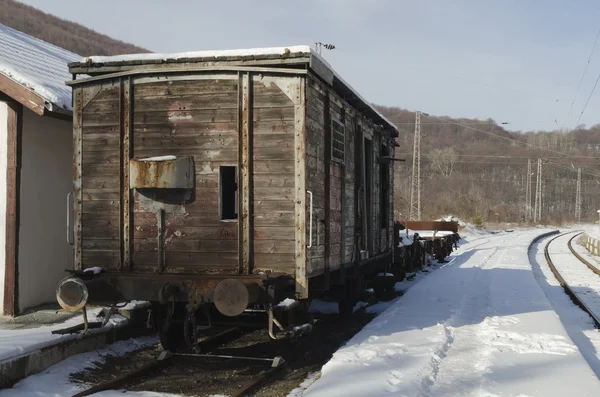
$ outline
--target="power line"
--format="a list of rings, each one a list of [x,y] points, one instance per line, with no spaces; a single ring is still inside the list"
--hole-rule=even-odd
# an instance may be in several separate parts
[[[573,108],[576,98],[578,94],[583,81],[586,74],[597,42],[600,35],[600,29],[599,29],[594,41],[592,48],[585,67],[580,80],[575,94],[572,101],[567,115],[561,129],[564,128],[564,127],[567,122]]]
[[[457,125],[468,129],[486,134],[492,136],[503,139],[513,142],[518,143],[532,147],[536,149],[553,153],[558,154],[564,157],[569,157],[569,155],[565,153],[550,149],[540,147],[536,145],[526,142],[517,140],[517,139],[506,137],[482,130],[471,127],[455,122],[449,120],[445,120],[437,116],[430,116],[441,120],[446,121],[451,124]],[[600,74],[599,79],[600,81]]]
[[[551,162],[547,162],[546,164],[559,168],[573,172],[577,172],[577,170],[571,167],[560,164],[553,163]],[[600,178],[600,174],[596,174],[586,170],[583,170],[582,168],[581,172],[593,177]]]
[[[575,127],[580,124],[579,123],[584,113],[593,94],[600,79],[600,73],[599,73],[592,90],[589,95],[582,111],[574,127]]]
[[[454,156],[461,157],[469,157],[492,158],[504,158],[511,159],[515,158],[520,159],[527,159],[532,156],[521,156],[499,155],[489,155],[467,154],[454,154]],[[579,158],[584,159],[595,160],[600,161],[600,157],[580,156],[574,156],[568,155],[569,158]],[[439,154],[431,153],[422,153],[421,156],[439,156]],[[549,157],[545,156],[544,159],[565,159],[564,156],[560,157]],[[401,155],[410,155],[413,153],[408,152],[404,152],[400,153],[396,152],[396,154]]]
[[[521,94],[533,96],[542,99],[550,100],[556,102],[562,101],[567,98],[555,98],[539,94],[540,93],[534,93],[506,86],[493,84],[475,80],[470,79],[458,76],[449,74],[443,74],[438,71],[425,67],[414,65],[405,64],[395,64],[398,66],[403,67],[412,67],[421,71],[425,70],[438,75],[452,78],[465,81],[470,83],[483,85],[491,87],[520,93]]]

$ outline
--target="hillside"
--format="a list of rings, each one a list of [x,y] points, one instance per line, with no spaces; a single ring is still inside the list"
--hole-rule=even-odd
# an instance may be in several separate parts
[[[79,24],[59,18],[30,6],[18,2],[14,0],[0,0],[0,23],[83,56],[96,55],[115,55],[127,53],[144,53],[149,51],[131,44],[116,40],[87,28]]]
[[[538,158],[543,158],[542,217],[544,222],[559,223],[573,221],[578,167],[582,167],[582,221],[596,221],[600,200],[600,125],[568,132],[509,132],[491,120],[455,119],[431,115],[422,117],[422,219],[430,219],[453,214],[470,221],[478,215],[486,221],[509,222],[525,221],[526,201],[527,160],[532,159],[532,196],[535,196],[535,183]],[[64,20],[13,0],[0,0],[0,23],[11,27],[84,56],[149,52],[142,48],[110,38],[76,23]],[[397,198],[395,209],[397,219],[407,218],[409,210],[415,113],[396,107],[379,107],[380,111],[397,124],[400,130],[398,157],[407,159],[405,163],[395,162]]]
[[[573,221],[574,216],[577,176],[577,168],[582,167],[582,221],[597,221],[597,210],[600,206],[600,185],[597,181],[600,176],[600,126],[566,132],[508,132],[492,120],[450,119],[452,118],[432,116],[422,116],[421,170],[422,188],[422,210],[424,219],[436,218],[452,213],[466,219],[472,219],[479,214],[485,221],[504,222],[521,222],[525,220],[527,168],[528,159],[532,159],[532,195],[535,196],[535,184],[538,158],[543,158],[542,175],[542,221],[558,224]],[[397,124],[400,130],[396,157],[406,159],[406,163],[396,163],[396,183],[398,200],[395,209],[397,218],[407,218],[409,210],[415,113],[396,107],[379,107],[380,111]]]

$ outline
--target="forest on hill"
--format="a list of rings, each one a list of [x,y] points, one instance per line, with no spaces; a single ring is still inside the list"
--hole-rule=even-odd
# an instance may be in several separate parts
[[[62,19],[25,4],[12,0],[0,0],[0,24],[7,26],[75,53],[83,56],[98,55],[115,55],[129,53],[145,53],[149,51],[131,44],[116,40],[87,28],[80,24]]]
[[[508,132],[493,120],[456,119],[432,115],[422,117],[421,168],[422,200],[422,219],[434,219],[451,214],[470,221],[479,216],[487,222],[526,222],[526,195],[528,159],[532,160],[532,196],[534,196],[538,157],[542,159],[542,222],[557,224],[575,221],[577,169],[582,168],[581,196],[582,200],[582,221],[596,221],[600,207],[600,124],[587,128],[581,127],[571,131],[529,132]],[[145,49],[106,36],[76,23],[64,20],[13,0],[0,0],[0,23],[84,56],[149,52]],[[396,157],[406,159],[405,163],[395,162],[396,209],[396,219],[407,219],[409,212],[415,113],[398,107],[378,107],[400,130]]]
[[[531,190],[534,198],[538,159],[542,159],[542,222],[560,224],[574,222],[577,184],[577,169],[582,168],[581,197],[581,222],[597,221],[600,204],[600,124],[587,128],[583,126],[571,131],[508,132],[493,120],[456,119],[432,115],[421,117],[421,203],[423,219],[432,219],[451,214],[470,221],[479,215],[486,222],[526,222],[526,195],[528,159],[532,162]],[[406,159],[405,163],[397,162],[395,170],[396,202],[395,210],[397,219],[407,219],[409,215],[415,123],[415,113],[396,107],[378,107],[381,112],[399,127],[400,133],[397,141],[400,146],[396,151],[396,157]]]

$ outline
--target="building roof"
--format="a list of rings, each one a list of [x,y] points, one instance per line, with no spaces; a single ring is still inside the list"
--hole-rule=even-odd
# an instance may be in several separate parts
[[[377,110],[371,103],[367,101],[349,84],[344,80],[322,56],[309,46],[302,45],[298,46],[206,51],[199,51],[175,53],[154,53],[132,54],[112,56],[90,56],[69,64],[71,73],[102,74],[128,71],[148,67],[155,71],[159,68],[166,69],[170,66],[198,64],[217,66],[224,66],[229,64],[255,66],[307,66],[320,77],[335,88],[353,99],[362,109],[367,108],[370,113],[397,133],[397,127]]]
[[[65,81],[71,78],[68,68],[68,63],[79,60],[81,56],[1,24],[0,25],[0,91],[11,97],[37,113],[42,114],[49,112],[68,113],[72,111],[71,88],[65,85]]]

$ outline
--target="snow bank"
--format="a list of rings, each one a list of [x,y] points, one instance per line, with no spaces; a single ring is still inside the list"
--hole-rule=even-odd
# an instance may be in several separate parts
[[[532,239],[548,230],[538,230],[491,236],[484,242],[465,244],[459,257],[452,263],[442,267],[414,286],[336,352],[331,360],[322,368],[321,377],[302,394],[307,397],[354,396],[382,397],[386,396],[541,396],[545,397],[569,395],[576,386],[578,396],[600,395],[600,383],[565,330],[533,275],[527,250]]]
[[[0,73],[21,84],[34,92],[48,102],[50,109],[57,108],[72,110],[71,101],[71,88],[64,83],[72,78],[68,70],[68,63],[78,61],[81,56],[8,27],[0,23]]]
[[[81,334],[70,334],[66,335],[52,334],[52,331],[77,325],[83,323],[83,316],[79,315],[68,320],[62,323],[33,328],[24,329],[20,328],[14,329],[0,329],[0,361],[13,359],[17,357],[63,341],[72,340],[83,337]],[[118,326],[123,326],[128,320],[124,317],[117,315],[113,315],[107,327]],[[88,310],[88,319],[91,321],[103,310],[100,308],[96,308],[92,310]],[[99,329],[90,329],[88,332],[92,333],[99,332]]]
[[[0,390],[0,397],[27,397],[31,396],[42,397],[71,396],[90,386],[71,383],[69,379],[69,374],[88,368],[96,367],[97,363],[102,363],[110,356],[119,356],[158,343],[157,339],[153,337],[144,337],[118,342],[97,351],[76,355],[50,367],[41,373],[30,376],[20,381],[10,389]],[[127,395],[139,397],[158,397],[177,396],[173,394],[146,392],[127,392]],[[104,397],[112,397],[123,396],[123,391],[104,391],[93,395]]]

